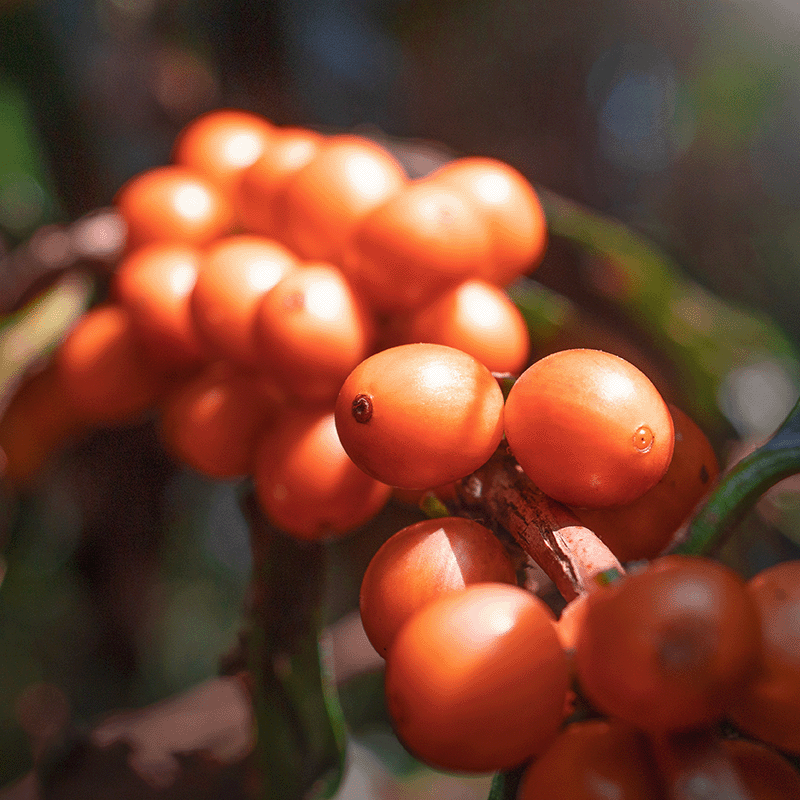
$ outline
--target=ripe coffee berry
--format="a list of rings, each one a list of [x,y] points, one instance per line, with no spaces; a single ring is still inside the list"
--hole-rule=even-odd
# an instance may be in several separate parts
[[[647,567],[589,595],[577,635],[575,659],[580,686],[597,709],[652,732],[666,732],[694,728],[716,723],[745,685],[754,675],[760,654],[761,634],[757,610],[740,577],[730,569],[709,559],[667,555]]]
[[[500,443],[502,436],[503,397],[500,387],[487,368],[470,355],[450,347],[432,344],[409,344],[387,349],[367,358],[352,371],[342,386],[336,402],[336,424],[344,449],[359,467],[377,479],[394,486],[411,489],[424,489],[441,485],[464,477],[487,461]]]
[[[475,521],[460,517],[448,517],[421,521],[397,532],[384,543],[372,559],[364,575],[360,592],[360,608],[362,621],[366,634],[377,651],[384,656],[402,624],[427,603],[446,592],[461,590],[473,583],[492,581],[512,584],[516,582],[514,567],[504,547],[491,531]]]
[[[388,652],[385,681],[388,710],[400,739],[418,757],[439,769],[480,772],[511,768],[542,752],[555,736],[564,716],[569,679],[566,658],[554,629],[552,613],[542,601],[526,590],[505,584],[479,582],[459,592],[445,594],[425,606],[402,626]]]
[[[543,492],[562,503],[579,507],[609,507],[632,502],[657,483],[665,473],[672,457],[674,442],[673,423],[667,405],[651,381],[639,370],[624,359],[602,351],[586,349],[575,349],[556,352],[536,362],[523,373],[510,390],[505,407],[505,432],[510,448],[524,471]]]

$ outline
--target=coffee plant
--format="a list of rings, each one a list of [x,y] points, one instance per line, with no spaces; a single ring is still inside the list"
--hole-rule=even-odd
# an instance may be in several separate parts
[[[370,675],[383,675],[384,708],[366,714],[387,718],[408,757],[439,771],[490,776],[490,800],[641,798],[757,800],[800,796],[800,561],[787,560],[742,576],[725,551],[744,518],[776,483],[800,471],[800,413],[796,406],[773,436],[721,471],[721,443],[730,432],[716,402],[725,375],[763,352],[798,367],[792,347],[771,324],[703,292],[650,242],[615,222],[533,186],[510,165],[478,154],[456,157],[415,178],[395,141],[276,125],[256,113],[221,108],[192,120],[174,142],[171,163],[142,172],[120,187],[112,207],[30,240],[8,258],[27,267],[19,286],[46,278],[44,290],[11,293],[4,341],[23,341],[37,320],[43,346],[16,359],[0,421],[4,483],[18,504],[60,456],[95,433],[149,425],[155,471],[167,460],[209,480],[235,482],[249,533],[252,573],[240,635],[220,657],[220,675],[159,705],[109,716],[82,732],[64,723],[41,737],[32,774],[44,797],[96,796],[82,783],[97,766],[137,775],[144,796],[203,796],[207,786],[230,786],[229,796],[290,800],[334,796],[347,770],[347,741]],[[536,271],[552,241],[571,245],[591,264],[599,295],[651,343],[654,357],[607,336],[594,340],[577,303],[537,282]],[[347,639],[326,607],[330,582],[351,580],[358,569],[360,623]],[[71,242],[71,257],[55,267],[41,257],[49,234]],[[343,566],[344,545],[367,540],[370,557]],[[336,630],[352,663],[335,656]],[[353,657],[359,640],[375,651]],[[31,698],[29,718],[46,702]]]

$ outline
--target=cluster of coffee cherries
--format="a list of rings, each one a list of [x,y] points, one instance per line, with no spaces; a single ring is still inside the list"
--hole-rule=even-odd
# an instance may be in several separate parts
[[[538,597],[520,586],[509,553],[488,527],[460,516],[418,522],[396,533],[377,552],[366,571],[361,590],[361,616],[369,639],[386,660],[387,706],[400,739],[413,754],[440,769],[474,773],[525,766],[517,800],[560,798],[564,800],[656,800],[677,797],[724,797],[759,800],[800,797],[800,774],[778,751],[800,756],[800,562],[786,562],[763,571],[747,583],[726,566],[707,558],[667,555],[570,601],[558,619]],[[745,735],[732,739],[719,735],[725,720]]]
[[[798,565],[785,565],[746,584],[728,569],[707,559],[659,557],[719,474],[715,454],[704,433],[682,410],[668,404],[643,372],[616,355],[589,349],[559,350],[532,363],[526,322],[502,288],[537,267],[546,246],[545,220],[534,190],[516,170],[492,158],[457,158],[423,177],[411,178],[385,146],[364,137],[277,126],[259,115],[230,109],[211,112],[189,123],[175,141],[171,164],[138,174],[119,190],[114,203],[127,228],[126,249],[111,281],[109,296],[78,319],[46,368],[25,382],[0,419],[6,479],[20,485],[30,479],[56,445],[90,427],[126,424],[154,411],[164,446],[177,459],[214,480],[252,477],[258,502],[271,523],[291,536],[312,541],[342,535],[369,521],[396,491],[454,497],[454,487],[506,447],[516,465],[548,498],[569,508],[623,562],[654,558],[648,566],[572,600],[559,621],[537,596],[521,586],[511,551],[487,526],[459,515],[425,521],[400,531],[380,548],[365,573],[360,597],[364,630],[386,661],[386,699],[398,735],[413,753],[439,769],[484,772],[530,764],[519,799],[609,797],[588,787],[614,786],[618,798],[661,797],[669,740],[688,731],[710,731],[726,718],[752,736],[786,751],[800,753]],[[798,781],[772,751],[740,741],[729,746],[739,778],[761,799],[763,773]],[[574,684],[596,713],[592,721],[573,721]],[[504,397],[498,375],[517,376]]]
[[[348,532],[377,514],[391,494],[391,482],[377,480],[354,465],[340,444],[332,411],[341,386],[352,370],[371,355],[405,343],[433,342],[484,372],[483,381],[496,385],[489,372],[519,373],[528,362],[530,342],[524,319],[501,287],[539,264],[547,242],[544,216],[536,193],[520,173],[498,160],[474,157],[454,160],[425,177],[412,179],[387,147],[365,137],[278,126],[254,113],[222,108],[195,119],[176,138],[170,164],[139,173],[119,189],[114,203],[127,228],[126,249],[110,283],[108,298],[85,313],[62,342],[51,365],[24,385],[0,422],[0,442],[6,454],[5,478],[15,484],[27,481],[56,444],[86,427],[123,424],[155,410],[163,444],[176,458],[209,477],[221,480],[252,476],[262,509],[280,529],[309,540]],[[429,441],[441,436],[442,410],[427,419]],[[489,456],[482,451],[469,468]]]

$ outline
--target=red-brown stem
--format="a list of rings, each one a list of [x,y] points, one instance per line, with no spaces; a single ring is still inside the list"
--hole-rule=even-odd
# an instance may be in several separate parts
[[[667,800],[705,800],[712,797],[727,800],[753,800],[752,795],[744,785],[732,760],[723,745],[721,738],[716,730],[703,730],[663,735],[655,735],[651,737],[655,757],[665,785]]]
[[[467,478],[457,484],[458,497],[472,516],[490,519],[508,531],[523,549],[547,574],[567,601],[597,587],[595,576],[608,570],[624,571],[619,561],[597,535],[582,525],[572,512],[540,491],[521,470],[514,459],[501,449],[489,462]]]

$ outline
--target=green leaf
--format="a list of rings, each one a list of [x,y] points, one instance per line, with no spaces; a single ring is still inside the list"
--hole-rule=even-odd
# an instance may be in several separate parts
[[[512,770],[497,772],[492,781],[489,797],[486,800],[515,800],[526,764]]]
[[[253,607],[248,653],[255,686],[255,712],[258,731],[257,761],[261,774],[261,799],[266,800],[294,800],[331,797],[339,787],[344,771],[346,737],[344,717],[320,642],[327,560],[326,544],[295,540],[272,527],[259,511],[252,494],[245,501],[245,511],[253,536],[254,566]]]
[[[769,488],[785,478],[800,472],[800,399],[787,418],[771,438],[763,445],[747,456],[725,475],[690,524],[686,540],[675,551],[692,555],[708,553],[719,547],[727,535]]]
[[[493,778],[488,799],[486,800],[505,800],[506,796],[505,792],[506,782],[506,777],[504,773],[498,771]]]

